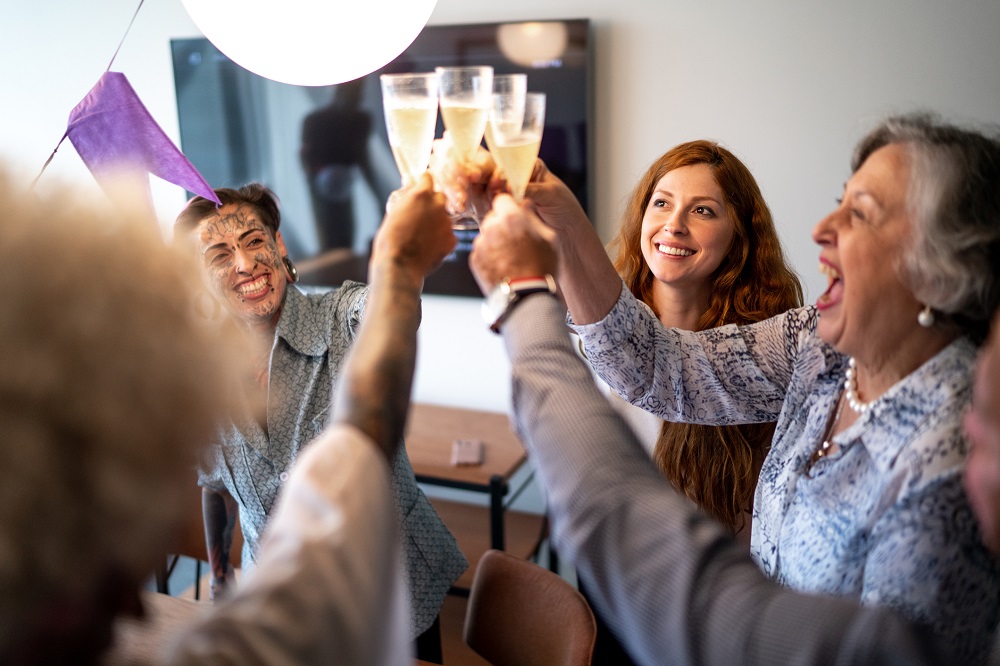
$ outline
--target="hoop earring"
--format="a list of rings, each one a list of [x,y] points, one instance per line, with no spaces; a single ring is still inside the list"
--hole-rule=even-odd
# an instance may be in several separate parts
[[[925,304],[925,306],[918,315],[917,320],[920,327],[929,328],[933,326],[935,322],[935,316],[930,306]]]
[[[291,260],[286,256],[283,257],[283,262],[289,277],[291,283],[296,283],[299,279],[299,275],[297,269]]]

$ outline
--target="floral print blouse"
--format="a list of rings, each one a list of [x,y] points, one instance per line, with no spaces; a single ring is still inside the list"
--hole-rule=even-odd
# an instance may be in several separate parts
[[[811,305],[743,328],[731,325],[694,333],[666,328],[625,288],[615,306],[601,322],[573,326],[583,341],[586,354],[600,376],[625,399],[665,419],[715,425],[778,421],[771,449],[764,462],[755,495],[751,553],[767,575],[799,591],[855,598],[865,605],[891,605],[914,620],[932,625],[970,662],[985,659],[1000,616],[1000,567],[983,545],[961,484],[966,448],[960,421],[969,403],[976,347],[964,337],[956,340],[880,397],[868,412],[833,439],[840,451],[807,465],[822,440],[844,383],[848,359],[820,340],[815,333],[819,313]]]

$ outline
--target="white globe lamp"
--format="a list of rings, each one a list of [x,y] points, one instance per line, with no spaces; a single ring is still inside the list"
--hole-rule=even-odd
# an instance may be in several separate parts
[[[410,45],[426,24],[437,0],[181,0],[198,29],[225,55],[244,68],[269,79],[289,84],[311,86],[331,85],[356,79],[380,68],[394,59]]]

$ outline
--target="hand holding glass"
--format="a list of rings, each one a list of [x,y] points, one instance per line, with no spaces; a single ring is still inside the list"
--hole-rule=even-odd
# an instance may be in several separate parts
[[[518,201],[522,200],[537,158],[543,133],[546,96],[542,93],[526,93],[521,105],[516,94],[502,93],[493,95],[490,111],[491,130],[495,144],[494,158],[498,166],[503,170],[512,196]]]
[[[390,146],[402,179],[404,187],[414,183],[428,167],[437,121],[438,97],[438,76],[433,73],[409,73],[405,74],[385,74],[380,76],[386,125]]]

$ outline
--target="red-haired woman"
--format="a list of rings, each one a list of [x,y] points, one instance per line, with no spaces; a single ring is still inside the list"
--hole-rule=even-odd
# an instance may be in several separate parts
[[[664,326],[696,331],[729,324],[741,325],[759,321],[802,305],[801,283],[785,259],[771,213],[751,172],[733,153],[712,141],[698,140],[677,145],[655,161],[637,183],[627,203],[619,232],[611,246],[616,251],[615,268],[633,295],[650,307]],[[653,458],[671,483],[749,544],[748,520],[758,475],[774,431],[774,423],[733,426],[708,426],[665,422],[615,397],[616,405],[620,405],[642,436],[654,443]]]

